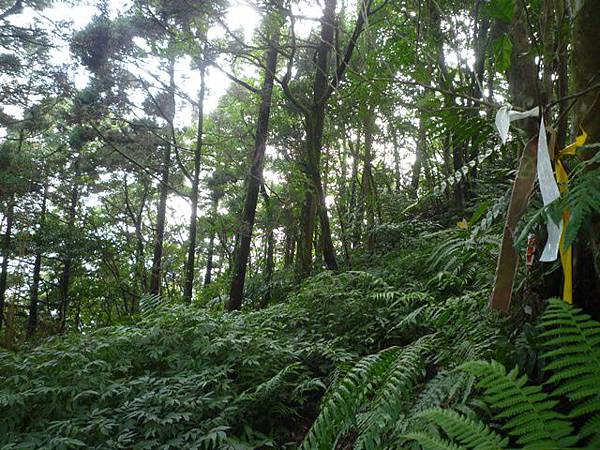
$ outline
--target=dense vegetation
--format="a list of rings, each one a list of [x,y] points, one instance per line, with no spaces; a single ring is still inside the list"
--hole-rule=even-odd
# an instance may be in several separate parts
[[[0,0],[0,449],[120,448],[125,449],[509,449],[600,448],[600,74],[595,44],[600,38],[600,9],[595,0],[422,0],[94,1]]]

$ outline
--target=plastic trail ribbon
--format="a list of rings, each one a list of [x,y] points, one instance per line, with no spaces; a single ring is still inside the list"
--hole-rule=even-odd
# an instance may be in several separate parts
[[[512,111],[512,105],[508,104],[501,107],[497,112],[495,119],[496,128],[500,136],[502,143],[505,144],[508,137],[510,122],[530,117],[539,117],[539,107],[535,107],[525,112]]]
[[[560,197],[560,192],[555,179],[549,153],[545,127],[543,117],[541,117],[537,151],[537,173],[539,184],[544,206],[549,205]],[[563,226],[562,220],[558,225],[550,217],[547,224],[548,239],[539,260],[544,262],[553,261],[557,259],[561,238]]]
[[[568,209],[563,212],[563,232],[560,241],[560,252],[561,262],[563,269],[564,276],[563,291],[563,298],[566,303],[572,304],[573,299],[572,294],[572,247],[564,248],[564,242],[566,230],[570,216]],[[562,162],[562,157],[576,154],[577,148],[583,146],[587,139],[587,134],[582,128],[582,134],[577,137],[575,142],[564,148],[558,155],[555,168],[557,180],[560,192],[563,193],[568,190],[568,174]]]

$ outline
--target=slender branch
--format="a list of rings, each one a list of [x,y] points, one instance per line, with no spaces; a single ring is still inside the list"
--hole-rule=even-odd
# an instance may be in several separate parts
[[[373,0],[363,0],[360,10],[353,32],[344,52],[344,56],[338,66],[337,66],[334,78],[329,83],[329,87],[320,102],[326,102],[333,92],[337,87],[342,79],[348,66],[358,39],[364,28],[365,22],[368,16],[371,14],[370,9]]]
[[[226,76],[232,81],[242,86],[255,94],[260,94],[261,90],[238,78],[232,74],[226,71],[222,68],[215,62],[210,62],[209,64],[217,69]]]
[[[91,128],[94,130],[104,143],[108,144],[111,148],[122,156],[127,160],[139,168],[148,175],[156,180],[161,184],[165,186],[184,199],[188,200],[188,196],[169,184],[163,182],[161,178],[156,175],[145,166],[133,158],[128,155],[111,142],[94,124],[90,124]]]
[[[597,83],[593,85],[578,92],[562,97],[551,102],[547,104],[547,107],[551,107],[561,102],[561,101],[565,101],[578,98],[588,93],[597,89],[600,89],[600,83]],[[597,75],[593,78],[597,78],[598,74]]]
[[[16,0],[14,4],[9,8],[2,13],[0,15],[0,20],[2,20],[8,17],[8,16],[16,14],[21,12],[22,8],[23,10],[22,0]]]
[[[294,16],[290,16],[290,36],[292,41],[290,54],[288,59],[285,76],[281,80],[275,76],[274,78],[281,86],[286,97],[306,116],[310,115],[310,111],[307,105],[305,105],[303,101],[292,93],[289,86],[289,80],[290,82],[293,67],[293,63],[297,47],[296,48],[295,23]]]

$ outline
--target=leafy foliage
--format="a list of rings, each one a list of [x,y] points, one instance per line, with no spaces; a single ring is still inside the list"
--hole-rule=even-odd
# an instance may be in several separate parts
[[[422,432],[408,433],[404,436],[409,439],[413,439],[422,443],[425,449],[442,448],[463,448],[479,450],[495,450],[506,447],[509,439],[503,438],[484,424],[476,420],[460,414],[450,409],[432,408],[416,414],[415,419],[422,419],[433,422],[439,426],[446,434],[450,438],[458,442],[460,447],[436,437],[430,436]]]
[[[592,217],[600,213],[600,169],[596,168],[592,168],[592,170],[583,170],[590,167],[589,162],[581,165],[575,177],[575,182],[568,192],[563,202],[566,209],[568,209],[570,216],[569,223],[566,232],[564,245],[567,247],[573,243],[584,223]]]
[[[546,350],[543,355],[549,362],[544,369],[552,374],[544,385],[530,384],[526,375],[519,375],[518,366],[509,371],[497,361],[472,361],[464,364],[459,368],[479,377],[478,385],[483,389],[483,400],[494,410],[493,421],[500,422],[501,428],[509,435],[502,438],[481,422],[448,409],[433,409],[420,414],[443,430],[449,440],[417,429],[405,434],[405,438],[417,441],[425,448],[460,448],[457,444],[469,448],[507,448],[509,436],[516,438],[516,443],[527,449],[572,448],[585,440],[588,448],[596,448],[600,440],[597,429],[599,414],[598,366],[600,347],[600,324],[579,310],[558,299],[552,299],[549,303],[539,325]],[[570,413],[564,414],[560,401],[565,396],[569,401]],[[553,385],[558,386],[550,392],[544,392],[544,388]],[[471,447],[477,441],[478,447]],[[582,425],[580,419],[586,418]]]

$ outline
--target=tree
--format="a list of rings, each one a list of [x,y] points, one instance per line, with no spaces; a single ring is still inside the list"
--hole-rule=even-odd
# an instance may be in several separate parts
[[[241,309],[247,265],[254,224],[259,191],[262,184],[263,172],[263,163],[268,135],[271,100],[277,63],[280,30],[282,26],[280,7],[276,6],[269,13],[265,27],[268,38],[268,48],[265,58],[265,69],[256,128],[254,149],[251,166],[247,180],[246,194],[242,214],[242,218],[237,235],[237,243],[230,292],[230,296],[228,308],[232,310]]]
[[[597,3],[589,0],[577,3],[573,13],[573,52],[572,56],[573,90],[578,93],[582,93],[576,100],[574,105],[575,115],[573,123],[574,134],[579,133],[583,130],[588,134],[587,143],[593,145],[600,142],[600,102],[597,89],[590,89],[590,84],[597,84],[600,72],[600,61],[592,56],[600,36],[598,13],[600,10]],[[580,287],[579,292],[576,288],[577,298],[580,304],[588,304],[590,299],[600,295],[600,229],[600,215],[597,207],[590,224],[588,234],[590,249],[586,249],[585,244],[580,246],[581,251],[578,255],[579,260],[576,264],[580,271],[576,276],[576,282]],[[595,147],[590,147],[582,152],[582,158],[588,160],[597,154]],[[597,166],[591,166],[588,170],[595,170]]]
[[[331,75],[330,62],[332,51],[337,48],[334,39],[336,32],[336,22],[335,13],[337,0],[326,0],[324,4],[323,15],[320,21],[321,27],[319,41],[316,47],[315,69],[311,99],[307,101],[297,97],[291,90],[289,83],[292,73],[295,44],[294,31],[292,27],[292,50],[285,75],[281,83],[287,98],[296,106],[303,116],[305,136],[305,147],[301,166],[308,182],[302,208],[302,227],[299,240],[298,269],[300,276],[305,276],[309,273],[312,263],[312,254],[315,219],[315,213],[318,215],[323,246],[323,255],[327,268],[333,270],[337,268],[337,264],[321,176],[321,159],[323,132],[325,125],[326,109],[328,101],[343,78],[355,48],[358,39],[364,28],[366,19],[371,13],[372,0],[365,0],[358,5],[358,16],[353,31],[346,46]]]

